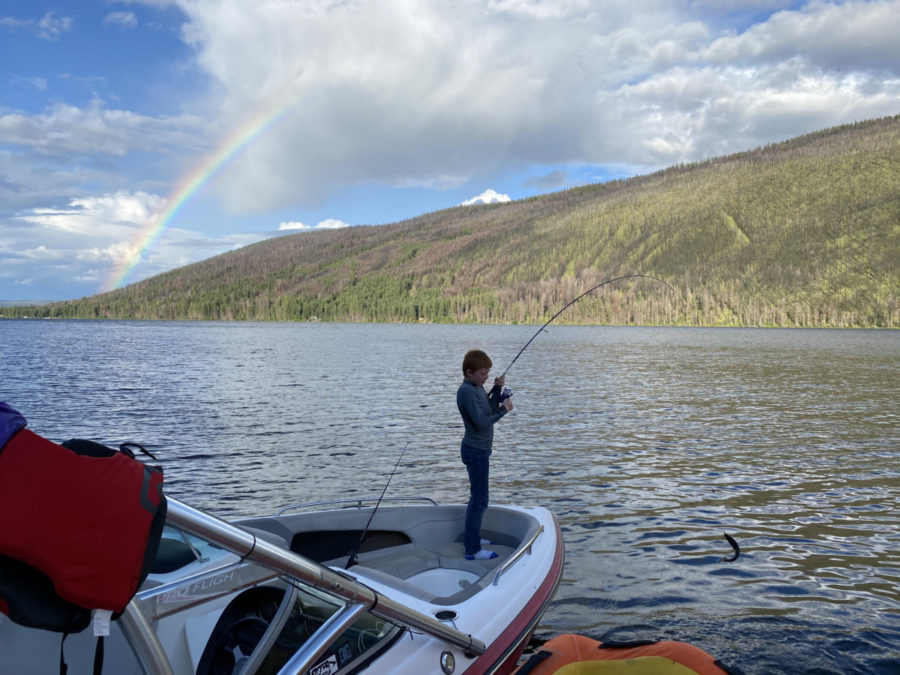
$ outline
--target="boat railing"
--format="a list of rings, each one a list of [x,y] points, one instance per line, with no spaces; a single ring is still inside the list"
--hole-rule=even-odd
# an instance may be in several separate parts
[[[519,547],[517,551],[506,560],[496,571],[493,580],[492,585],[498,585],[500,577],[508,571],[520,558],[526,554],[531,555],[532,548],[537,539],[544,532],[544,526],[540,525],[530,538]]]
[[[132,649],[145,675],[174,675],[174,671],[160,642],[150,623],[142,612],[136,598],[132,598],[119,619],[120,627]]]
[[[342,504],[349,508],[362,508],[363,503],[372,502],[377,502],[379,498],[373,497],[362,497],[360,498],[347,498],[292,504],[283,507],[274,515],[281,516],[290,511],[305,509],[306,510],[321,506],[332,506]],[[415,496],[413,497],[390,497],[380,500],[383,502],[426,502],[439,507],[439,502],[431,498],[422,496]]]

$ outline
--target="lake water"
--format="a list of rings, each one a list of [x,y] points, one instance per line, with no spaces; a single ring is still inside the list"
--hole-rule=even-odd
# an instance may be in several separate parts
[[[507,375],[517,409],[497,426],[491,476],[492,501],[546,505],[556,513],[564,532],[567,558],[563,582],[538,631],[539,638],[572,631],[603,639],[665,638],[691,642],[748,673],[899,673],[900,664],[900,332],[750,329],[551,327],[531,344]],[[112,444],[136,440],[155,453],[166,469],[167,493],[224,517],[269,513],[284,504],[359,495],[378,497],[404,447],[408,447],[387,496],[427,495],[448,503],[467,500],[467,476],[457,454],[462,427],[454,404],[463,353],[474,346],[489,351],[499,374],[536,330],[530,326],[41,321],[0,321],[0,397],[22,412],[33,430],[56,441],[80,436]],[[742,555],[730,563],[726,531],[741,544]]]

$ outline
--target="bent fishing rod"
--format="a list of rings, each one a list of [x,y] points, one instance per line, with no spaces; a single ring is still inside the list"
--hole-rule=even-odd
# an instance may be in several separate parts
[[[567,303],[539,328],[518,352],[512,361],[502,373],[501,377],[505,376],[515,362],[539,334],[553,321],[569,307],[593,291],[617,281],[632,278],[647,278],[663,284],[675,293],[675,288],[666,282],[650,275],[640,274],[629,274],[609,279],[593,286]],[[740,546],[730,534],[724,533],[725,538],[731,547],[733,552],[732,556],[723,556],[719,562],[735,562],[741,554]],[[513,394],[508,388],[504,388],[500,398],[501,401]]]
[[[569,307],[590,293],[608,284],[630,278],[645,278],[653,280],[663,284],[674,292],[676,291],[670,284],[658,278],[644,274],[630,274],[608,279],[588,289],[567,303],[547,321],[540,328],[525,344],[520,350],[512,361],[502,373],[500,377],[504,377],[521,355],[538,335],[553,321],[565,311]]]
[[[360,538],[354,549],[350,554],[345,566],[345,570],[356,564],[356,560],[366,537],[374,516],[380,505],[384,497],[392,478],[396,472],[409,444],[407,441],[392,471],[376,504],[371,513],[367,523],[361,534]]]
[[[539,328],[537,332],[527,341],[501,375],[503,378],[513,365],[532,342],[546,327],[569,307],[593,291],[617,281],[632,278],[647,278],[663,284],[675,293],[675,288],[666,282],[650,275],[640,274],[629,274],[606,280],[588,289],[567,303]],[[740,546],[730,534],[724,532],[724,536],[734,552],[731,556],[723,556],[719,562],[735,562],[741,554]],[[500,400],[513,395],[508,389],[504,389]]]

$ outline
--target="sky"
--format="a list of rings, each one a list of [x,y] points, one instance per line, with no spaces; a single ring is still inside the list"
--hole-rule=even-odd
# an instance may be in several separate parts
[[[468,203],[514,200],[759,147],[823,128],[900,113],[900,0],[790,2],[775,0],[157,0],[5,0],[0,6],[0,302],[66,300],[103,292],[264,239],[326,228],[385,224]]]

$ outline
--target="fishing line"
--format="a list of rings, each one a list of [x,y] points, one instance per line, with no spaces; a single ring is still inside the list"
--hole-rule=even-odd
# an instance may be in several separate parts
[[[523,346],[503,372],[500,377],[504,377],[522,354],[540,333],[569,307],[590,293],[604,286],[614,282],[632,278],[647,278],[658,282],[666,286],[675,293],[675,289],[670,284],[658,278],[649,275],[636,273],[621,276],[606,280],[593,286],[565,304],[563,307],[547,320]],[[501,404],[505,398],[512,396],[512,391],[505,386],[501,393],[500,400]]]
[[[617,281],[632,278],[647,278],[665,285],[675,293],[675,288],[661,279],[645,274],[629,274],[609,279],[593,286],[571,300],[545,322],[523,346],[500,376],[504,377],[521,355],[540,333],[544,331],[548,325],[564,312],[569,307],[593,291]],[[721,557],[721,562],[735,562],[741,554],[741,549],[735,539],[727,533],[723,533],[725,538],[732,548],[733,555]],[[508,396],[512,394],[505,389],[504,394]]]
[[[546,327],[569,307],[590,293],[608,284],[618,281],[631,278],[647,278],[663,284],[674,292],[676,291],[671,285],[664,281],[655,277],[644,274],[629,274],[606,280],[590,288],[582,293],[566,304],[548,320],[544,323],[541,327],[525,344],[520,350],[512,361],[503,372],[501,377],[505,376],[512,366],[531,343]]]
[[[356,546],[351,553],[345,566],[345,570],[350,568],[356,561],[357,556],[366,537],[367,533],[375,514],[379,507],[384,497],[392,478],[396,472],[409,444],[407,440],[393,470],[389,476],[382,492],[372,512]]]
[[[547,326],[565,311],[569,307],[590,293],[608,284],[630,278],[646,278],[661,283],[676,293],[676,289],[663,280],[650,275],[642,274],[629,274],[606,280],[591,287],[567,303],[544,323],[524,345],[500,376],[504,377],[526,349]],[[725,537],[732,548],[734,555],[722,557],[721,562],[732,562],[737,560],[741,553],[739,545],[729,534],[725,533]],[[511,396],[510,390],[504,390],[504,395]]]

